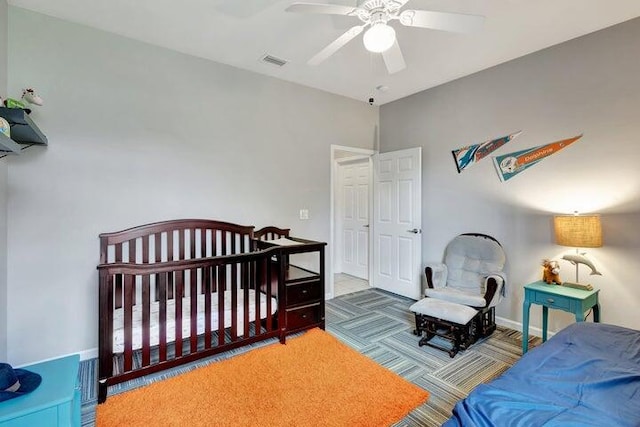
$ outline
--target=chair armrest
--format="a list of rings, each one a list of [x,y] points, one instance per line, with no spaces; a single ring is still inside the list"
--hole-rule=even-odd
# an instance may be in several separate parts
[[[426,263],[425,274],[427,281],[427,286],[432,289],[439,288],[446,286],[448,271],[447,266],[443,263]]]
[[[483,296],[486,303],[486,307],[494,306],[501,301],[503,295],[504,279],[501,275],[488,275],[485,279],[485,292]]]

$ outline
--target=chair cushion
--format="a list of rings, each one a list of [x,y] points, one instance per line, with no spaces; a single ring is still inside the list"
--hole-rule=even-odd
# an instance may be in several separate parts
[[[453,303],[462,304],[475,307],[486,307],[486,300],[477,291],[473,292],[470,292],[463,289],[459,289],[451,287],[443,287],[445,288],[427,289],[425,291],[425,296],[435,298]]]
[[[477,313],[477,311],[468,306],[430,298],[423,298],[410,306],[410,310],[415,313],[433,317],[445,320],[462,325],[465,325],[469,323]]]
[[[456,288],[469,294],[481,296],[485,293],[485,283],[484,278],[489,274],[502,271],[505,263],[505,255],[501,246],[493,240],[478,236],[460,235],[453,239],[448,245],[446,249],[444,262],[448,268],[447,287]],[[483,301],[481,306],[485,305]]]

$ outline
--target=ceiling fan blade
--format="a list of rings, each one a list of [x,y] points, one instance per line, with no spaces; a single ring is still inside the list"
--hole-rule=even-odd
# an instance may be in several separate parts
[[[387,50],[382,53],[383,58],[387,69],[389,74],[393,74],[406,68],[406,64],[404,60],[402,52],[396,39],[393,46]]]
[[[362,32],[364,26],[354,26],[331,43],[328,45],[317,54],[308,61],[308,65],[318,65],[332,55],[338,50]]]
[[[341,5],[309,3],[293,3],[284,10],[288,12],[309,13],[323,14],[340,15],[355,15],[357,7],[353,7]]]
[[[400,23],[406,26],[427,28],[432,29],[454,32],[465,33],[476,31],[483,27],[484,16],[453,13],[431,11],[419,10],[405,10],[399,16]]]

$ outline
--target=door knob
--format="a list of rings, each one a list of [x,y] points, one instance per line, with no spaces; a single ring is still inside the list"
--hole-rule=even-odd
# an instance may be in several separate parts
[[[416,228],[409,230],[406,231],[414,234],[418,234],[421,233],[421,230]]]
[[[369,224],[365,224],[367,225],[363,225],[364,228],[369,228]]]

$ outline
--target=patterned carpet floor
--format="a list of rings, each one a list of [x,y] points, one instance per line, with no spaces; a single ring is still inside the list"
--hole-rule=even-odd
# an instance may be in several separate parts
[[[418,347],[419,338],[413,334],[415,316],[408,309],[413,300],[375,289],[369,289],[328,300],[326,304],[326,330],[348,345],[408,380],[429,391],[431,395],[428,401],[414,410],[394,426],[397,427],[439,426],[448,419],[456,402],[464,397],[476,386],[501,374],[521,357],[521,332],[500,327],[489,337],[473,345],[452,358],[445,352],[428,346]],[[80,376],[82,391],[82,427],[95,425],[96,389],[96,374],[97,360],[81,361]],[[109,394],[122,392],[220,360],[275,342],[270,340],[224,353],[202,361],[158,374],[120,384],[110,388]],[[534,337],[529,345],[537,345],[541,339]]]

